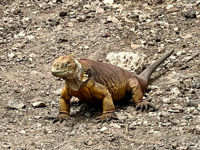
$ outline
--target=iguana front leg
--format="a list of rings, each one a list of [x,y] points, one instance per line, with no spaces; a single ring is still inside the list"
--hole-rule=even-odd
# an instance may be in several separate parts
[[[59,103],[59,113],[56,118],[55,117],[54,123],[60,120],[61,121],[65,120],[66,119],[71,119],[70,114],[70,100],[72,96],[70,96],[66,87],[67,86],[64,86],[62,92],[61,97]]]
[[[157,110],[157,108],[151,103],[147,101],[143,101],[142,98],[143,100],[143,92],[141,87],[140,84],[136,78],[132,78],[128,80],[128,84],[127,88],[128,92],[132,93],[132,99],[135,105],[136,105],[136,109],[138,110],[139,109],[143,110],[144,109],[147,111],[149,107],[154,108],[152,109]]]
[[[96,118],[97,120],[101,120],[102,122],[111,120],[112,118],[115,119],[116,117],[114,113],[115,109],[111,95],[109,91],[105,86],[100,84],[96,82],[95,82],[93,86],[93,90],[92,92],[93,96],[99,99],[102,99],[103,111],[102,115]]]

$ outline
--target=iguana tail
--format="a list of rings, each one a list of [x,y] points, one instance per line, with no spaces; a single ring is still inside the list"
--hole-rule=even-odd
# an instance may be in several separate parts
[[[139,73],[139,78],[141,78],[145,80],[146,80],[147,84],[148,82],[148,81],[151,75],[157,67],[167,59],[174,51],[175,50],[172,50],[170,51],[163,56],[159,59],[157,60],[147,68],[140,74]]]

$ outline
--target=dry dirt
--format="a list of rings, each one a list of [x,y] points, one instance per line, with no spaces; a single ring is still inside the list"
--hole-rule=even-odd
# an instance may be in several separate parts
[[[0,0],[0,117],[0,149],[27,150],[47,150],[51,149],[68,150],[90,149],[95,150],[156,150],[174,149],[183,150],[200,150],[200,60],[199,56],[200,40],[200,1],[190,0],[126,1],[114,1],[112,5],[97,1],[39,0]],[[143,98],[152,102],[160,109],[156,112],[146,112],[136,111],[134,106],[128,97],[115,104],[116,108],[116,114],[119,120],[113,120],[108,123],[95,123],[94,118],[102,114],[101,104],[96,105],[73,102],[71,108],[71,114],[74,120],[67,122],[53,124],[53,120],[48,118],[57,116],[59,97],[64,81],[52,76],[50,71],[53,60],[61,55],[74,53],[79,58],[86,58],[106,62],[106,57],[109,52],[139,52],[148,56],[144,68],[171,49],[175,51],[173,55],[159,67],[152,77],[152,84]]]

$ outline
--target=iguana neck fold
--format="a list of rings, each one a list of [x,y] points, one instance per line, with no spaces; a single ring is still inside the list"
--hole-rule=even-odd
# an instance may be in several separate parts
[[[66,77],[65,81],[66,83],[72,90],[77,91],[79,90],[83,83],[87,80],[88,80],[88,76],[85,72],[85,71],[80,63],[74,58],[75,64],[76,62],[76,68],[77,66],[76,70],[73,75],[73,78],[67,79]]]

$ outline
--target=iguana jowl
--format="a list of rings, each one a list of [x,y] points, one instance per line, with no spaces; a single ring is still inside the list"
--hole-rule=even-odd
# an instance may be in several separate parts
[[[53,62],[53,66],[51,71],[53,75],[65,79],[65,85],[63,88],[61,96],[59,103],[59,113],[55,120],[55,121],[59,120],[70,119],[70,99],[74,96],[78,98],[84,102],[91,102],[93,103],[98,102],[102,102],[103,108],[103,114],[97,118],[103,121],[108,120],[114,117],[114,113],[115,109],[113,102],[121,99],[125,96],[127,92],[132,93],[132,99],[137,108],[143,108],[148,109],[149,106],[155,109],[154,105],[147,101],[142,100],[144,92],[148,85],[148,81],[151,75],[156,68],[166,59],[174,52],[172,50],[156,61],[146,69],[142,73],[138,75],[132,73],[117,66],[96,61],[85,59],[77,59],[72,55],[61,56]]]

